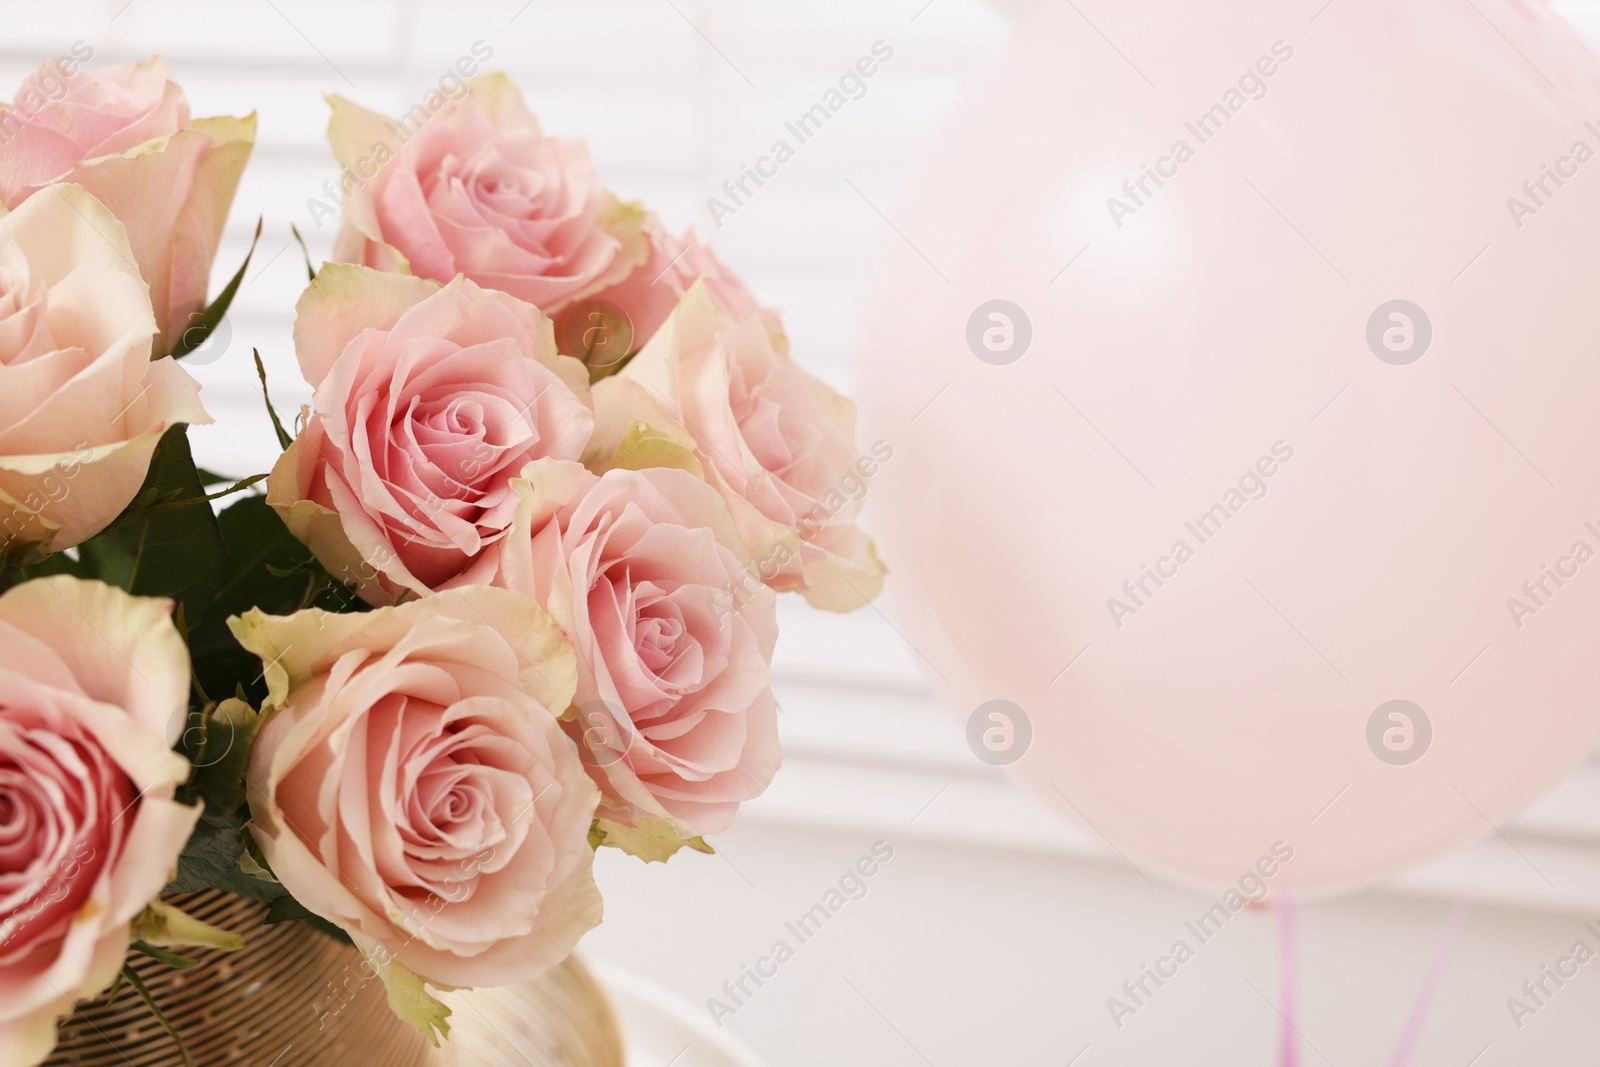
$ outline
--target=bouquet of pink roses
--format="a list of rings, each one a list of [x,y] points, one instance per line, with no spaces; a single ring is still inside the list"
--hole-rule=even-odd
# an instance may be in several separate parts
[[[621,202],[599,182],[581,142],[549,138],[504,76],[477,75],[395,121],[332,97],[341,236],[299,301],[293,342],[314,399],[289,431],[273,413],[281,455],[269,473],[233,482],[196,466],[185,431],[209,420],[183,361],[220,323],[245,271],[207,305],[209,270],[254,137],[255,118],[196,119],[160,61],[88,72],[77,48],[29,77],[0,122],[0,814],[0,1063],[34,1065],[50,1055],[59,1019],[123,981],[130,951],[184,966],[183,946],[238,947],[238,937],[185,916],[166,896],[212,888],[271,903],[273,921],[303,921],[359,947],[399,1014],[433,1036],[449,1012],[428,991],[523,982],[564,959],[602,914],[592,869],[598,846],[657,861],[720,831],[772,780],[780,759],[769,665],[776,637],[775,593],[792,590],[823,609],[850,610],[877,594],[883,570],[856,524],[860,477],[885,456],[858,456],[852,404],[792,362],[780,322],[693,236],[676,239],[644,208]]]

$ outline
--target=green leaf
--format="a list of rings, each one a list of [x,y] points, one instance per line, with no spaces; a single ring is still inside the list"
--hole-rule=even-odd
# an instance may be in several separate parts
[[[241,285],[262,233],[263,220],[259,219],[250,249],[242,265],[227,285],[209,307],[199,315],[198,320],[182,333],[170,354],[177,360],[203,346],[226,315]]]
[[[135,941],[149,949],[195,948],[234,952],[241,951],[246,943],[239,933],[197,919],[170,903],[154,899],[134,919],[131,925],[131,935]]]
[[[300,245],[304,258],[309,281],[316,281],[317,271],[313,265],[309,250],[303,237],[299,232],[296,225],[291,224],[291,232],[294,238]]]
[[[234,693],[243,686],[247,698],[258,705],[265,694],[259,661],[240,646],[226,626],[227,617],[258,607],[269,614],[284,615],[299,609],[314,584],[319,592],[328,581],[308,549],[295,538],[262,496],[249,496],[223,509],[218,519],[226,554],[226,565],[206,614],[195,619],[190,631],[190,644],[198,680],[207,692],[219,695]]]
[[[121,974],[144,1002],[154,1017],[163,1027],[176,1044],[182,1056],[185,1067],[196,1067],[192,1054],[180,1034],[158,1005],[144,982],[130,964],[124,963]]]
[[[280,884],[249,876],[240,869],[240,858],[245,849],[244,834],[245,818],[235,813],[215,813],[208,810],[204,814],[179,858],[177,877],[165,888],[168,893],[185,893],[207,888],[217,888],[263,902],[270,902],[289,894]]]
[[[244,821],[234,814],[205,811],[179,857],[176,875],[165,891],[171,893],[188,893],[216,886],[238,867],[238,858],[243,849],[241,834]]]
[[[675,826],[663,819],[641,818],[639,827],[629,827],[607,819],[597,819],[591,828],[590,841],[594,845],[598,834],[598,845],[618,848],[627,854],[648,862],[665,862],[684,847],[707,854],[714,854],[712,847],[700,836],[684,838]]]
[[[18,569],[20,580],[25,581],[35,578],[63,574],[79,577],[88,577],[87,572],[79,561],[63,551],[46,557],[41,562],[24,565]]]
[[[202,618],[225,568],[226,554],[218,521],[211,508],[202,504],[174,508],[170,505],[206,497],[191,455],[185,426],[179,424],[165,434],[156,447],[144,485],[134,502],[107,530],[79,546],[79,559],[86,573],[137,595],[170,597],[182,603],[188,620]]]
[[[441,1038],[448,1037],[450,1026],[447,1020],[453,1011],[428,991],[424,979],[397,961],[392,953],[377,942],[362,938],[354,942],[368,964],[385,984],[389,1006],[396,1016],[414,1026],[431,1041],[435,1048],[439,1047]]]
[[[270,904],[264,923],[274,925],[289,922],[306,921],[317,916],[291,896],[278,899]]]
[[[153,517],[207,504],[237,494],[267,479],[271,475],[259,474],[238,481],[223,490],[199,496],[177,497],[167,494],[151,496],[147,493],[136,499],[137,509],[126,511],[106,529],[113,529]]]
[[[307,570],[316,566],[312,552],[295,537],[263,496],[253,496],[238,500],[220,513],[219,524],[228,555],[228,568],[213,598],[213,613],[225,617],[259,607],[270,614],[286,614],[296,610],[305,593]]]
[[[216,473],[204,468],[197,468],[197,473],[200,477],[202,484],[208,487],[212,485],[222,484],[231,482],[235,480],[232,476]]]
[[[237,480],[224,489],[207,495],[201,499],[209,502],[231,496],[250,488],[267,479],[271,475],[263,473]],[[207,486],[218,483],[212,482],[202,482]]]
[[[149,945],[140,939],[130,943],[130,950],[146,955],[168,966],[178,969],[188,969],[198,965],[199,961]]]
[[[267,915],[263,921],[267,924],[278,924],[288,922],[303,922],[325,936],[347,945],[354,944],[349,934],[337,925],[312,912],[292,897],[284,897],[270,903]]]
[[[231,697],[216,707],[191,716],[191,724],[182,737],[182,745],[194,768],[188,787],[191,794],[203,800],[208,811],[237,813],[245,804],[245,776],[248,764],[250,747],[260,717],[247,702]]]
[[[274,885],[282,884],[267,864],[264,854],[252,834],[245,834],[244,839],[245,847],[239,858],[238,865],[241,872],[251,878]]]
[[[281,449],[287,450],[293,442],[293,438],[288,434],[271,400],[264,365],[257,349],[252,349],[265,404],[274,428]]]

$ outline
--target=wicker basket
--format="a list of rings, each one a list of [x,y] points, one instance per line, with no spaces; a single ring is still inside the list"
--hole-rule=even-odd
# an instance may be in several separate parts
[[[199,1066],[298,1067],[305,1065],[396,1067],[623,1067],[622,1041],[604,994],[575,959],[522,986],[447,994],[452,1011],[450,1040],[440,1050],[390,1012],[382,982],[368,980],[358,952],[299,923],[264,926],[265,906],[231,895],[208,891],[172,899],[174,903],[198,918],[244,935],[247,947],[238,953],[198,952],[202,965],[181,971],[135,955],[133,965],[166,1015],[180,1032]],[[46,1067],[173,1067],[183,1062],[173,1040],[134,992],[125,986],[114,1004],[86,1002],[60,1028],[58,1045]]]

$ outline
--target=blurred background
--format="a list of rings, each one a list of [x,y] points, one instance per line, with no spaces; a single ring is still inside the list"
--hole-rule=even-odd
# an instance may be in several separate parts
[[[1096,838],[1049,813],[968,752],[955,716],[937,705],[919,657],[895,628],[892,579],[878,609],[836,619],[787,601],[776,670],[787,766],[711,856],[689,854],[650,868],[608,851],[599,864],[608,917],[584,951],[660,983],[712,1025],[709,997],[737,1009],[717,1020],[773,1066],[1270,1064],[1277,1052],[1280,948],[1273,914],[1245,911],[1118,1026],[1106,1004],[1169,948],[1214,898],[1147,878]],[[323,137],[330,91],[398,116],[480,41],[516,81],[550,134],[587,139],[601,176],[621,197],[645,200],[677,230],[694,225],[765,302],[782,309],[797,358],[848,393],[856,323],[858,279],[872,243],[893,224],[896,181],[965,77],[994,53],[1012,29],[1001,8],[975,0],[467,0],[436,3],[365,0],[237,0],[227,5],[167,0],[5,3],[0,96],[45,58],[86,41],[98,66],[163,54],[198,115],[260,113],[260,137],[217,262],[216,291],[242,260],[258,215],[265,230],[230,319],[231,334],[196,371],[217,424],[194,434],[199,462],[235,476],[266,471],[276,451],[249,357],[259,347],[277,404],[287,415],[310,397],[295,368],[289,330],[306,271],[288,228],[296,224],[320,262],[337,224],[309,206],[338,175]],[[1592,762],[1521,817],[1468,848],[1368,893],[1300,906],[1297,946],[1302,1063],[1386,1063],[1423,987],[1440,934],[1457,906],[1470,907],[1411,1063],[1456,1066],[1592,1063],[1600,1027],[1600,963],[1580,969],[1518,1025],[1506,1004],[1581,939],[1600,946],[1583,922],[1600,920],[1600,768]],[[879,40],[894,50],[867,88],[719,228],[705,204]],[[747,996],[727,992],[795,923],[877,845],[877,871],[830,920]],[[1554,5],[1600,45],[1600,0],[1568,0]],[[686,1047],[674,1067],[694,1067],[696,1051]],[[1081,0],[1087,15],[1112,0]]]

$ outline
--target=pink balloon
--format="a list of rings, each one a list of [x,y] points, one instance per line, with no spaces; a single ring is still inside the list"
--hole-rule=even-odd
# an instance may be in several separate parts
[[[954,103],[890,217],[867,293],[859,358],[868,431],[896,448],[874,491],[901,624],[978,752],[1103,837],[1140,867],[1207,883],[1234,883],[1280,842],[1273,886],[1322,891],[1370,883],[1486,833],[1584,760],[1600,732],[1600,65],[1545,5],[1517,0],[1084,0],[1047,4]]]

